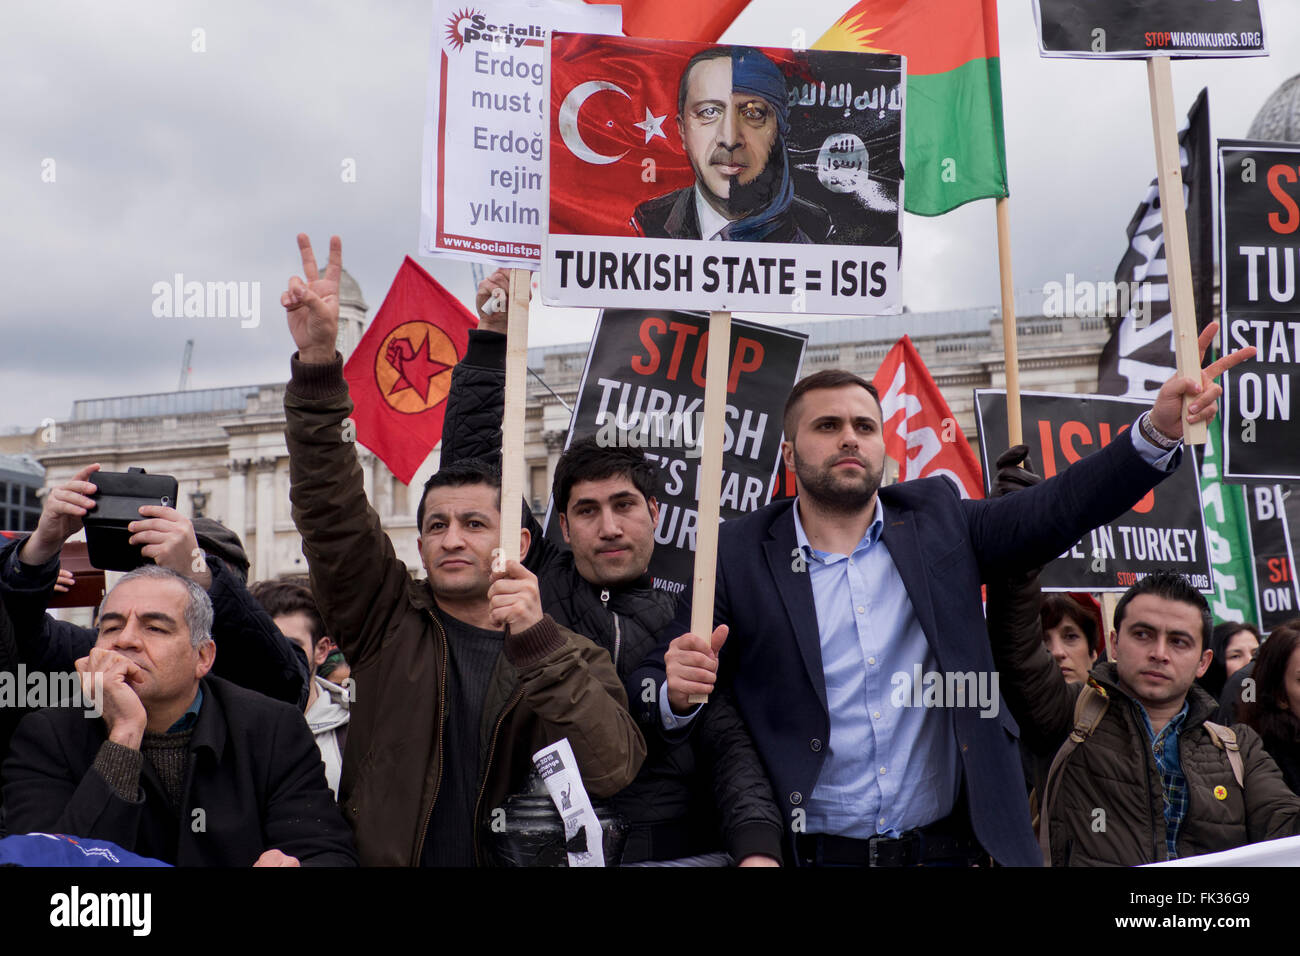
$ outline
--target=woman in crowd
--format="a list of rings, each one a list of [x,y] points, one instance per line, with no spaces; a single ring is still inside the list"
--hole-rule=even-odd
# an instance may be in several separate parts
[[[1254,624],[1228,621],[1217,624],[1213,630],[1210,645],[1213,655],[1211,663],[1205,674],[1197,681],[1199,685],[1217,699],[1221,696],[1226,680],[1252,660],[1260,645],[1260,633]]]
[[[1243,722],[1252,727],[1261,737],[1266,750],[1278,765],[1288,786],[1296,793],[1300,793],[1300,620],[1294,620],[1271,631],[1267,640],[1261,646],[1254,666],[1255,700],[1242,703],[1239,712]]]
[[[1040,614],[1044,645],[1057,663],[1067,683],[1083,683],[1105,646],[1101,639],[1100,613],[1096,603],[1089,595],[1081,593],[1050,593],[1043,596]]]

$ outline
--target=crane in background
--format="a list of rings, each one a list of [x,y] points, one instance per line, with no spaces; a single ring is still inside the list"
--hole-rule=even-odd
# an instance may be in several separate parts
[[[191,368],[191,362],[194,344],[194,340],[190,339],[186,341],[182,362],[178,390],[183,391],[187,389]]]

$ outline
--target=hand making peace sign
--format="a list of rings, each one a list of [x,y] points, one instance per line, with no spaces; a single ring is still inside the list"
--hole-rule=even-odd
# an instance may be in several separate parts
[[[337,236],[331,236],[328,264],[323,277],[319,275],[316,259],[308,236],[301,232],[297,237],[306,281],[296,275],[289,278],[287,291],[282,294],[281,301],[286,310],[290,331],[299,350],[299,361],[309,364],[326,364],[332,362],[336,353],[339,309],[338,294],[341,271],[341,239]]]
[[[1188,406],[1187,423],[1210,422],[1217,412],[1217,399],[1223,388],[1214,382],[1223,372],[1254,356],[1257,352],[1253,346],[1228,353],[1202,370],[1200,383],[1189,377],[1180,377],[1176,372],[1161,387],[1150,413],[1150,422],[1162,435],[1179,440],[1183,435],[1182,396],[1186,394],[1192,397]],[[1214,340],[1219,328],[1218,322],[1211,322],[1198,337],[1199,356],[1202,361],[1209,346]]]

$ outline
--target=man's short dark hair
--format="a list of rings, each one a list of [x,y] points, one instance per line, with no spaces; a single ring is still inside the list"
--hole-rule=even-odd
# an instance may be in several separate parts
[[[1201,650],[1203,651],[1209,646],[1213,625],[1212,615],[1204,597],[1188,580],[1184,575],[1168,570],[1156,570],[1140,580],[1121,596],[1115,608],[1113,627],[1119,633],[1127,606],[1137,596],[1147,594],[1191,605],[1197,609],[1202,619]]]
[[[309,629],[313,649],[326,633],[325,624],[310,590],[300,584],[284,581],[259,581],[248,589],[270,617],[275,618],[300,613],[305,615],[309,623]]]
[[[425,482],[417,510],[417,533],[422,534],[428,493],[435,488],[456,487],[479,484],[484,484],[496,489],[496,507],[500,509],[501,474],[499,465],[476,458],[468,458],[444,465]]]
[[[638,449],[629,447],[602,446],[596,437],[589,437],[573,443],[558,461],[554,476],[553,489],[555,504],[560,513],[566,514],[573,486],[580,481],[597,481],[616,476],[626,477],[647,501],[657,494],[657,470]]]
[[[872,383],[849,371],[840,369],[827,369],[815,373],[802,379],[795,385],[786,401],[783,413],[783,429],[787,439],[792,438],[795,413],[804,395],[809,391],[838,388],[850,385],[856,385],[865,389],[875,400],[877,405],[881,407],[880,399],[876,387]]]
[[[696,64],[709,60],[723,58],[731,59],[734,48],[730,46],[716,46],[703,49],[692,56],[684,68],[679,81],[678,108],[678,115],[683,113],[686,100],[690,73]]]

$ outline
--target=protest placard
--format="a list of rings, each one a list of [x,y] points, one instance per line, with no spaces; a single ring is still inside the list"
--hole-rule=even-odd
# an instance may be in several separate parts
[[[1115,521],[1092,531],[1042,570],[1039,581],[1046,591],[1123,591],[1147,574],[1158,569],[1177,571],[1203,592],[1211,591],[1210,567],[1194,456],[1185,453],[1179,468]],[[1149,403],[1113,397],[1021,392],[1025,443],[1037,472],[1048,478],[1115,440],[1132,441],[1127,432]],[[1004,391],[976,390],[976,412],[986,489],[996,474],[995,460],[1007,446]]]
[[[1224,351],[1254,345],[1258,354],[1224,375],[1225,475],[1231,478],[1300,479],[1300,440],[1292,410],[1293,385],[1300,367],[1300,319],[1297,315],[1297,259],[1300,255],[1300,146],[1219,140],[1222,342]]]
[[[867,314],[896,313],[902,308],[899,283],[903,173],[900,161],[905,91],[902,58],[894,55],[784,50],[556,33],[548,49],[550,105],[548,234],[542,265],[544,302],[554,305]]]
[[[1284,488],[1280,485],[1248,485],[1246,489],[1251,544],[1257,588],[1258,606],[1257,620],[1261,629],[1266,632],[1300,615],[1300,595],[1294,573],[1294,556],[1284,503]]]
[[[549,0],[477,0],[472,4],[441,0],[434,3],[434,30],[430,59],[423,150],[420,252],[536,269],[545,230],[546,172],[544,162],[546,107],[544,79],[544,40],[556,28],[594,33],[621,31],[621,9],[617,6],[593,6]]]
[[[1195,57],[1267,56],[1262,18],[1258,0],[1232,0],[1226,3],[1215,0],[1035,0],[1034,8],[1039,30],[1040,53],[1045,56],[1096,58],[1137,58],[1154,56]]]
[[[640,448],[659,471],[658,519],[655,534],[656,545],[650,565],[654,586],[676,593],[687,590],[691,578],[703,489],[700,470],[709,316],[695,313],[609,309],[600,315],[578,392],[566,446],[591,435],[611,446]],[[799,333],[738,321],[732,323],[729,370],[725,380],[725,405],[720,510],[723,521],[767,505],[780,457],[783,403],[797,379],[807,336]],[[547,535],[562,540],[552,502],[545,524]]]

